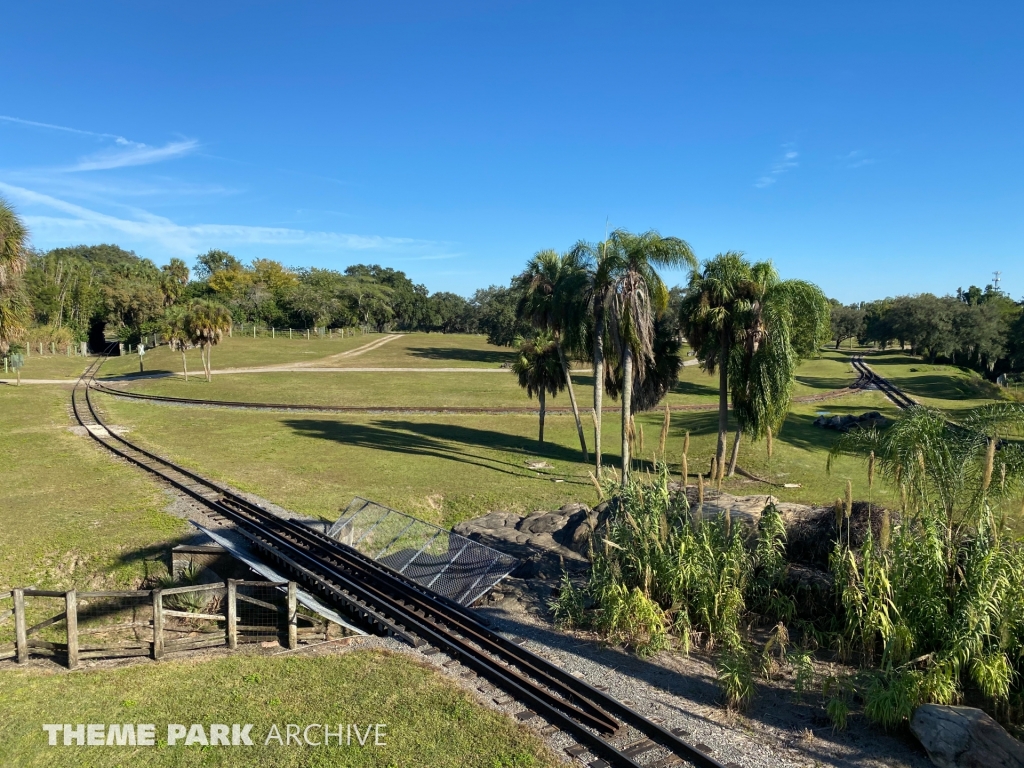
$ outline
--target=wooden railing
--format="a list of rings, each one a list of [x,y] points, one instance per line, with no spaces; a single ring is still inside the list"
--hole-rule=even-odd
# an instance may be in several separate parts
[[[235,649],[240,644],[274,640],[290,649],[296,648],[300,639],[329,638],[330,624],[318,617],[298,612],[296,582],[232,581],[133,591],[57,591],[22,588],[0,593],[0,638],[9,634],[11,621],[14,626],[14,642],[0,643],[0,660],[12,658],[24,663],[33,655],[63,660],[71,670],[77,667],[81,659],[150,656],[156,660],[168,653],[219,646]],[[28,625],[28,615],[33,615],[33,625]],[[82,644],[83,637],[94,642]]]

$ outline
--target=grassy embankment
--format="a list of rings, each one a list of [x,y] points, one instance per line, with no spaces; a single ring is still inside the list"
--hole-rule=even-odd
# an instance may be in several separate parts
[[[242,653],[210,660],[180,659],[134,665],[126,668],[69,673],[6,669],[0,675],[0,765],[16,766],[113,768],[117,766],[262,766],[278,768],[305,766],[391,767],[520,768],[558,765],[536,737],[511,719],[476,705],[460,690],[428,668],[406,657],[369,650],[314,658],[256,656]],[[63,747],[49,747],[42,723],[153,723],[161,745],[154,747]],[[386,724],[385,747],[263,745],[272,723],[284,734],[286,724],[330,723],[333,733],[339,723]],[[167,723],[252,723],[253,747],[166,746]],[[310,740],[322,740],[323,730],[312,729]]]

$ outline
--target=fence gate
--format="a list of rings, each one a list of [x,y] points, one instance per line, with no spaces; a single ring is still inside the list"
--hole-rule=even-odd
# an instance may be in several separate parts
[[[330,536],[422,586],[466,606],[475,602],[520,564],[516,558],[445,529],[357,496],[328,531]]]

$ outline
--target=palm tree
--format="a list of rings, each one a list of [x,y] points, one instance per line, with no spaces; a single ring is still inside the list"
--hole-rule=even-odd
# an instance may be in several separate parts
[[[529,397],[537,395],[540,407],[539,424],[539,442],[544,443],[544,429],[546,410],[546,393],[553,397],[565,388],[566,378],[556,343],[549,333],[541,331],[532,339],[521,340],[512,370],[518,379],[519,385],[525,389]]]
[[[587,315],[586,291],[588,286],[587,261],[589,251],[585,244],[579,243],[571,250],[563,255],[551,250],[540,251],[529,261],[525,270],[517,279],[523,291],[518,310],[519,316],[530,321],[536,329],[548,331],[551,335],[561,364],[582,451],[585,463],[589,461],[583,429],[571,377],[567,349],[576,353],[585,347]]]
[[[590,275],[589,296],[589,309],[593,323],[593,341],[594,399],[593,410],[594,426],[595,476],[599,478],[601,473],[602,451],[601,431],[606,359],[605,350],[606,322],[619,269],[618,250],[608,248],[608,243],[604,242],[597,248],[591,250],[595,257]]]
[[[615,341],[621,364],[622,396],[622,483],[627,483],[630,462],[631,402],[634,375],[642,378],[654,361],[654,323],[656,315],[667,308],[670,293],[654,267],[697,267],[697,261],[689,245],[679,238],[663,237],[654,230],[635,235],[624,230],[616,230],[609,237],[607,247],[615,252],[613,257],[617,268],[609,314],[611,334]],[[640,364],[634,365],[639,358]]]
[[[801,357],[812,354],[823,341],[823,335],[829,330],[830,310],[827,299],[817,286],[800,280],[781,280],[770,262],[749,263],[740,252],[727,252],[707,261],[700,272],[692,275],[681,309],[680,322],[681,328],[702,367],[710,373],[719,372],[719,415],[716,463],[719,473],[724,473],[728,425],[729,396],[731,392],[737,428],[728,470],[730,476],[734,473],[742,433],[746,433],[755,438],[763,437],[769,429],[777,432],[788,413],[796,364]]]
[[[201,354],[208,383],[212,379],[211,350],[222,339],[224,331],[230,328],[232,320],[230,313],[223,305],[204,300],[196,300],[190,305],[189,312],[191,319],[189,326],[190,341],[201,348]]]
[[[168,340],[170,347],[180,352],[182,360],[184,379],[188,383],[188,374],[185,350],[192,337],[192,313],[188,307],[172,306],[165,313],[163,324],[162,333]]]
[[[0,197],[0,354],[7,354],[10,348],[10,343],[23,333],[29,309],[19,278],[26,268],[26,251],[28,232],[23,223],[9,204]]]
[[[169,263],[161,267],[161,291],[163,292],[165,305],[169,306],[173,304],[179,299],[189,280],[189,268],[182,259],[176,257],[170,259]]]

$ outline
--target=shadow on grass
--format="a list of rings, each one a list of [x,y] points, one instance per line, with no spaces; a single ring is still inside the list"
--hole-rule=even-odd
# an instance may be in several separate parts
[[[425,423],[400,420],[385,420],[366,425],[325,419],[287,419],[282,423],[303,435],[337,442],[347,445],[404,454],[426,456],[464,463],[526,479],[550,480],[551,476],[538,474],[522,465],[485,455],[466,449],[472,447],[517,454],[526,458],[544,458],[576,464],[580,458],[580,452],[550,442],[542,444],[532,439],[496,431],[432,422]],[[566,478],[564,482],[580,485],[589,484],[576,479]]]
[[[936,374],[916,376],[896,376],[888,377],[893,384],[912,396],[925,397],[948,400],[959,400],[983,397],[969,382],[952,374],[946,375]]]
[[[717,398],[719,393],[717,387],[705,385],[683,380],[676,383],[672,389],[670,393],[687,396],[700,396]]]
[[[804,376],[796,376],[795,381],[800,384],[807,387],[824,391],[831,391],[841,389],[849,386],[852,382],[852,377],[826,377]]]
[[[505,362],[512,362],[515,354],[513,351],[485,350],[478,350],[453,347],[410,347],[408,351],[411,355],[424,359],[444,361],[451,361],[472,362],[484,364],[499,364]]]

